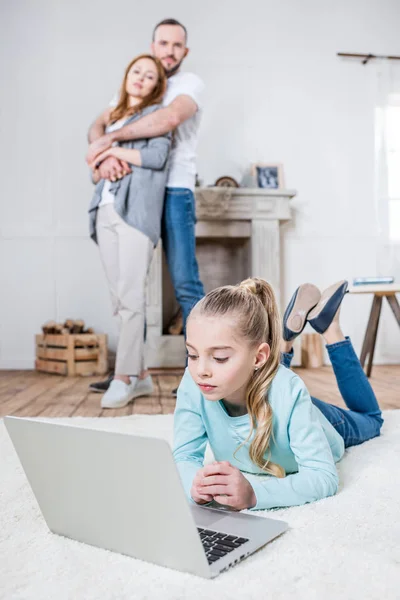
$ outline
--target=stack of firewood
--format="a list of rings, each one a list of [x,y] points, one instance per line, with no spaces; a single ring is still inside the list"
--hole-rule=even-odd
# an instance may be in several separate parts
[[[60,335],[69,334],[94,334],[94,328],[85,328],[85,324],[83,320],[78,320],[68,319],[63,323],[57,323],[54,321],[49,321],[42,325],[43,334],[56,334]]]

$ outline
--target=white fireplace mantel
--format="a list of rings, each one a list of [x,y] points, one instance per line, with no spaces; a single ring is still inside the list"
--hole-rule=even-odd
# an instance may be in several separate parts
[[[259,276],[270,282],[274,287],[278,301],[280,302],[281,267],[280,252],[280,224],[291,219],[290,201],[297,193],[292,190],[278,190],[243,188],[226,188],[227,198],[213,204],[208,201],[210,194],[214,190],[220,195],[225,193],[219,188],[196,188],[196,212],[197,216],[196,237],[200,243],[209,240],[215,242],[219,240],[248,240],[250,247],[250,272],[244,276]],[[147,317],[148,367],[177,367],[185,365],[185,352],[183,336],[163,335],[162,247],[160,242],[156,250],[150,270],[147,295]]]

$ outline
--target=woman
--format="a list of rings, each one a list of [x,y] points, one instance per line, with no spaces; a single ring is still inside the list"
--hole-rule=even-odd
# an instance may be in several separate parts
[[[147,276],[154,249],[159,239],[167,172],[167,160],[170,147],[170,134],[160,137],[123,142],[109,149],[96,158],[96,164],[92,165],[93,180],[96,184],[95,192],[89,209],[90,217],[90,233],[93,240],[98,243],[101,257],[109,285],[114,312],[120,318],[120,330],[116,357],[115,376],[101,403],[102,408],[118,408],[127,405],[132,399],[143,394],[144,388],[151,391],[151,378],[139,380],[138,376],[144,372],[145,289]],[[117,129],[158,109],[166,88],[166,77],[161,63],[152,55],[140,55],[131,61],[126,69],[117,106],[109,109],[107,132]],[[118,181],[112,182],[100,178],[98,166],[107,156],[113,156],[129,164],[131,171]]]

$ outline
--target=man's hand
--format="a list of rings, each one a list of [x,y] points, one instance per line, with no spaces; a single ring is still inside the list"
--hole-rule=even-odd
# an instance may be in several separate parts
[[[212,498],[219,503],[230,507],[237,510],[241,510],[254,507],[257,501],[253,488],[249,482],[237,468],[232,466],[228,461],[215,462],[199,470],[193,483],[194,491],[197,497],[204,499],[207,498]],[[192,494],[192,498],[197,502],[196,498]]]
[[[97,156],[112,146],[112,141],[111,139],[107,134],[90,143],[86,157],[86,161],[90,166],[94,162]]]
[[[123,177],[127,174],[131,172],[129,165],[125,161],[121,161],[114,157],[110,156],[103,161],[99,166],[98,171],[100,178],[109,180],[113,182]]]

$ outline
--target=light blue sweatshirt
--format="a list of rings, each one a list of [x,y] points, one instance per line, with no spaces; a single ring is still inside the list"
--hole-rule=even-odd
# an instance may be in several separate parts
[[[250,429],[249,415],[230,417],[221,401],[210,401],[204,398],[187,369],[179,387],[174,420],[174,456],[187,496],[191,500],[190,491],[196,472],[202,467],[207,441],[209,443],[217,461],[228,461],[240,470],[253,487],[257,500],[254,510],[299,505],[334,495],[338,488],[338,477],[335,463],[344,455],[344,443],[343,439],[312,401],[304,383],[295,373],[281,365],[268,392],[268,397],[273,413],[273,436],[270,441],[270,452],[265,455],[285,469],[286,478],[278,478],[264,474],[250,459],[248,450],[250,441],[234,454],[239,445],[246,439]]]

